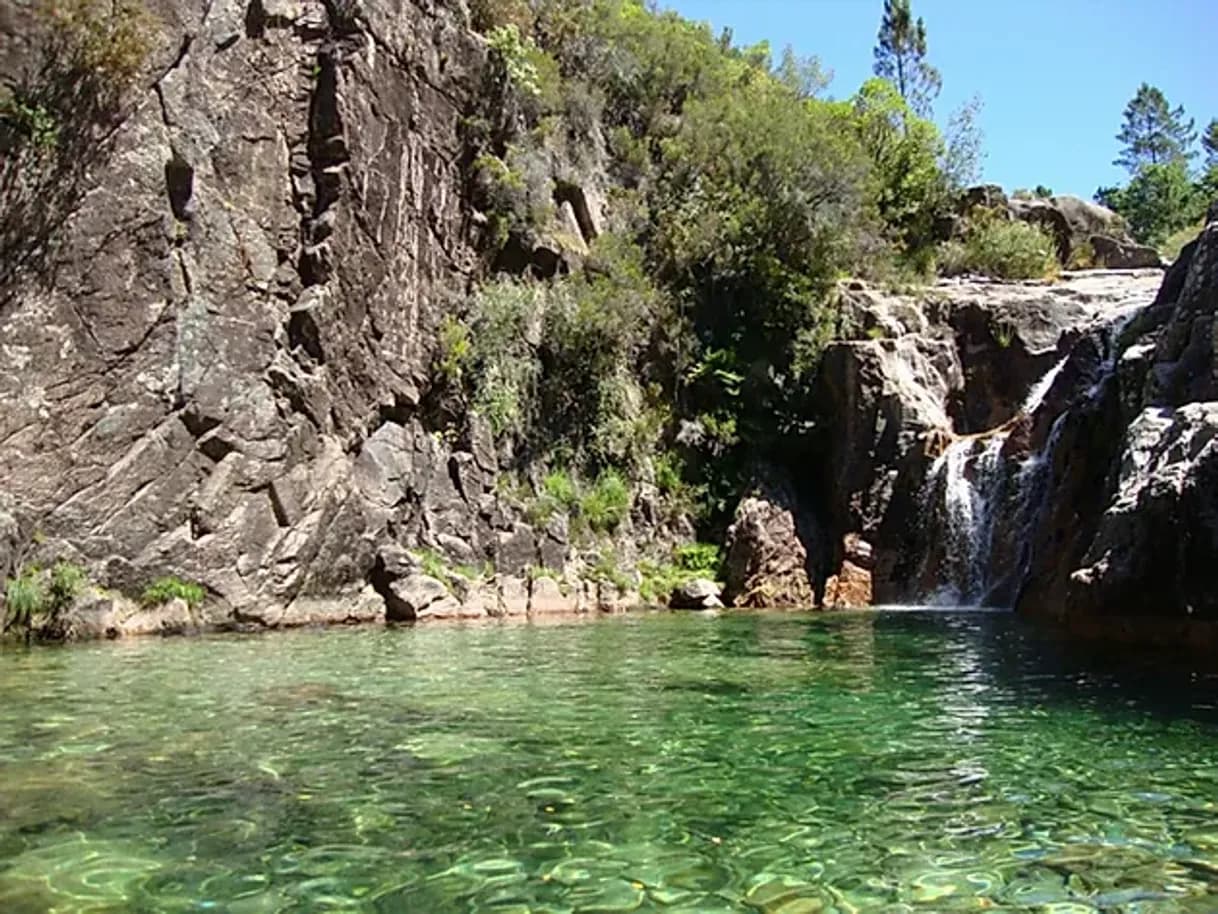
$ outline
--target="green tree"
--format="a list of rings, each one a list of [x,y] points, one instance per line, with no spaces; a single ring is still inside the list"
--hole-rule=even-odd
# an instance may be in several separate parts
[[[1201,137],[1201,143],[1205,156],[1205,165],[1208,171],[1218,168],[1218,119],[1212,119]]]
[[[1178,160],[1145,165],[1125,188],[1101,188],[1096,195],[1097,200],[1123,216],[1129,224],[1130,230],[1136,239],[1146,244],[1159,245],[1171,234],[1195,221],[1199,216],[1199,194],[1189,175],[1185,161]]]
[[[949,192],[948,177],[939,166],[945,151],[944,144],[934,124],[913,114],[892,83],[882,79],[870,79],[854,98],[855,123],[863,148],[871,159],[874,200],[883,221],[899,238],[907,251],[930,242],[935,218],[946,202]]]
[[[1164,94],[1157,88],[1143,82],[1123,112],[1124,122],[1116,138],[1125,146],[1114,163],[1123,167],[1136,176],[1144,166],[1166,164],[1179,161],[1186,164],[1192,155],[1190,148],[1197,137],[1193,119],[1186,119],[1183,107],[1171,108]]]
[[[937,69],[930,65],[926,59],[927,49],[926,27],[921,17],[914,20],[909,0],[885,0],[883,15],[874,54],[874,74],[892,82],[914,112],[923,117],[930,117],[933,103],[941,88],[941,77]]]
[[[1201,138],[1201,143],[1205,156],[1205,167],[1198,185],[1198,191],[1204,201],[1218,199],[1218,119],[1212,119],[1209,123]]]

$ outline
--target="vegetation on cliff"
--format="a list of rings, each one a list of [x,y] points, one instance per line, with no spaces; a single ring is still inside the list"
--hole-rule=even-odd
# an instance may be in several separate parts
[[[887,4],[877,49],[877,72],[900,80],[872,79],[846,100],[824,98],[827,79],[816,62],[785,53],[776,62],[767,44],[743,47],[673,13],[653,11],[637,0],[482,0],[474,6],[475,25],[486,34],[493,65],[484,114],[468,123],[476,198],[488,216],[488,257],[494,276],[475,294],[466,315],[446,325],[436,369],[453,397],[483,413],[525,467],[539,460],[593,480],[610,471],[686,506],[696,501],[704,524],[721,529],[745,473],[749,455],[795,441],[807,428],[806,393],[823,347],[836,331],[835,282],[846,273],[890,280],[933,273],[943,227],[959,189],[975,173],[978,144],[968,108],[948,139],[925,117],[939,80],[926,60],[925,25],[911,19],[907,3]],[[608,174],[603,223],[589,230],[587,214],[577,211],[578,229],[557,212],[599,174]]]
[[[45,268],[50,248],[69,213],[84,192],[90,169],[103,161],[111,145],[127,91],[133,85],[150,50],[152,36],[149,15],[140,0],[120,0],[114,4],[91,0],[49,0],[39,7],[40,51],[32,66],[16,82],[0,86],[0,300],[9,295],[19,279]]]

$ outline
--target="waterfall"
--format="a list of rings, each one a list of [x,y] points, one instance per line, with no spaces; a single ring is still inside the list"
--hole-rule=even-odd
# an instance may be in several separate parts
[[[936,605],[985,605],[993,585],[990,566],[994,545],[995,527],[1009,505],[1021,506],[1026,503],[1025,492],[1040,482],[1039,454],[1026,459],[1012,479],[1004,449],[1011,433],[1010,424],[986,434],[961,438],[952,443],[932,464],[924,491],[924,517],[938,522],[940,526],[937,549],[930,559],[938,558],[937,585],[929,600]],[[1031,416],[1041,404],[1064,366],[1066,358],[1061,359],[1031,387],[1018,413]]]
[[[996,505],[1002,481],[1001,450],[1006,436],[997,434],[988,438],[964,439],[953,443],[935,462],[930,471],[930,489],[940,501],[943,527],[942,545],[945,551],[941,566],[941,584],[930,600],[935,605],[980,605],[985,597],[986,570],[992,539]]]
[[[1045,511],[1053,486],[1052,473],[1053,455],[1071,408],[1057,415],[1040,450],[1020,459],[1010,454],[1007,445],[1016,423],[1010,422],[990,432],[956,439],[933,461],[922,489],[921,502],[925,542],[920,577],[925,599],[936,605],[1010,605],[1030,563],[1031,540]],[[1089,384],[1075,400],[1075,406],[1096,403],[1115,373],[1118,357],[1116,341],[1136,312],[1136,308],[1109,317],[1096,329],[1104,347],[1104,358]],[[1069,359],[1064,357],[1032,385],[1016,416],[1033,416],[1042,406]]]

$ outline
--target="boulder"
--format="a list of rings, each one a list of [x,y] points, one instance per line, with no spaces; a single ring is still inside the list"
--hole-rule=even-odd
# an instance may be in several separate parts
[[[1119,238],[1115,238],[1105,235],[1092,235],[1089,239],[1094,258],[1094,266],[1112,269],[1128,269],[1161,268],[1163,264],[1162,257],[1155,248]]]
[[[443,613],[450,613],[461,604],[452,597],[447,586],[436,578],[420,573],[413,573],[405,577],[391,582],[384,593],[387,622],[404,622],[415,621],[428,615],[433,606]]]
[[[116,593],[91,588],[75,601],[73,605],[53,618],[39,636],[51,640],[84,640],[149,635],[179,635],[201,632],[215,623],[202,608],[193,608],[181,598],[154,605],[144,605]]]
[[[800,509],[794,487],[773,468],[764,468],[737,507],[726,540],[726,583],[724,595],[729,606],[758,608],[812,608],[815,604],[814,584],[820,545],[814,522]]]
[[[609,614],[620,614],[636,609],[643,605],[643,601],[639,593],[632,589],[623,589],[616,584],[602,581],[597,584],[596,591],[596,607],[601,612]]]
[[[1040,226],[1055,240],[1059,260],[1064,265],[1070,265],[1076,256],[1089,248],[1095,253],[1095,267],[1122,268],[1159,267],[1159,259],[1153,250],[1136,244],[1130,236],[1123,218],[1108,208],[1072,195],[1058,195],[1048,198],[1006,198],[996,187],[971,188],[962,195],[961,210],[965,214],[976,205],[1004,211],[1012,218]]]
[[[509,531],[500,532],[497,536],[495,551],[495,566],[505,573],[519,575],[538,563],[539,554],[536,534],[530,525],[517,521]]]
[[[553,578],[542,576],[534,579],[531,585],[528,610],[531,615],[572,614],[579,610],[578,600],[573,592],[564,592],[563,586]]]
[[[496,576],[493,583],[499,594],[499,605],[502,615],[509,616],[522,616],[528,613],[530,597],[529,583],[526,579],[516,576],[500,574]]]
[[[694,579],[678,585],[669,596],[668,604],[669,608],[685,610],[706,610],[723,608],[724,604],[721,599],[722,588],[716,583],[707,579]]]
[[[857,534],[849,534],[844,538],[842,546],[843,560],[837,573],[830,576],[825,585],[822,604],[825,609],[839,609],[858,608],[871,606],[873,601],[872,570],[873,566],[873,555],[871,545]]]

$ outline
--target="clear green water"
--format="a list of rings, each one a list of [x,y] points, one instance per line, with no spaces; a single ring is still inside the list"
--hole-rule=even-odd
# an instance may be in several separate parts
[[[1002,615],[904,614],[814,616],[646,616],[559,625],[310,632],[262,637],[135,642],[0,653],[0,908],[1,912],[500,912],[767,912],[771,914],[848,911],[1212,912],[1218,910],[1218,682],[1176,664],[1167,672],[1071,653]]]

